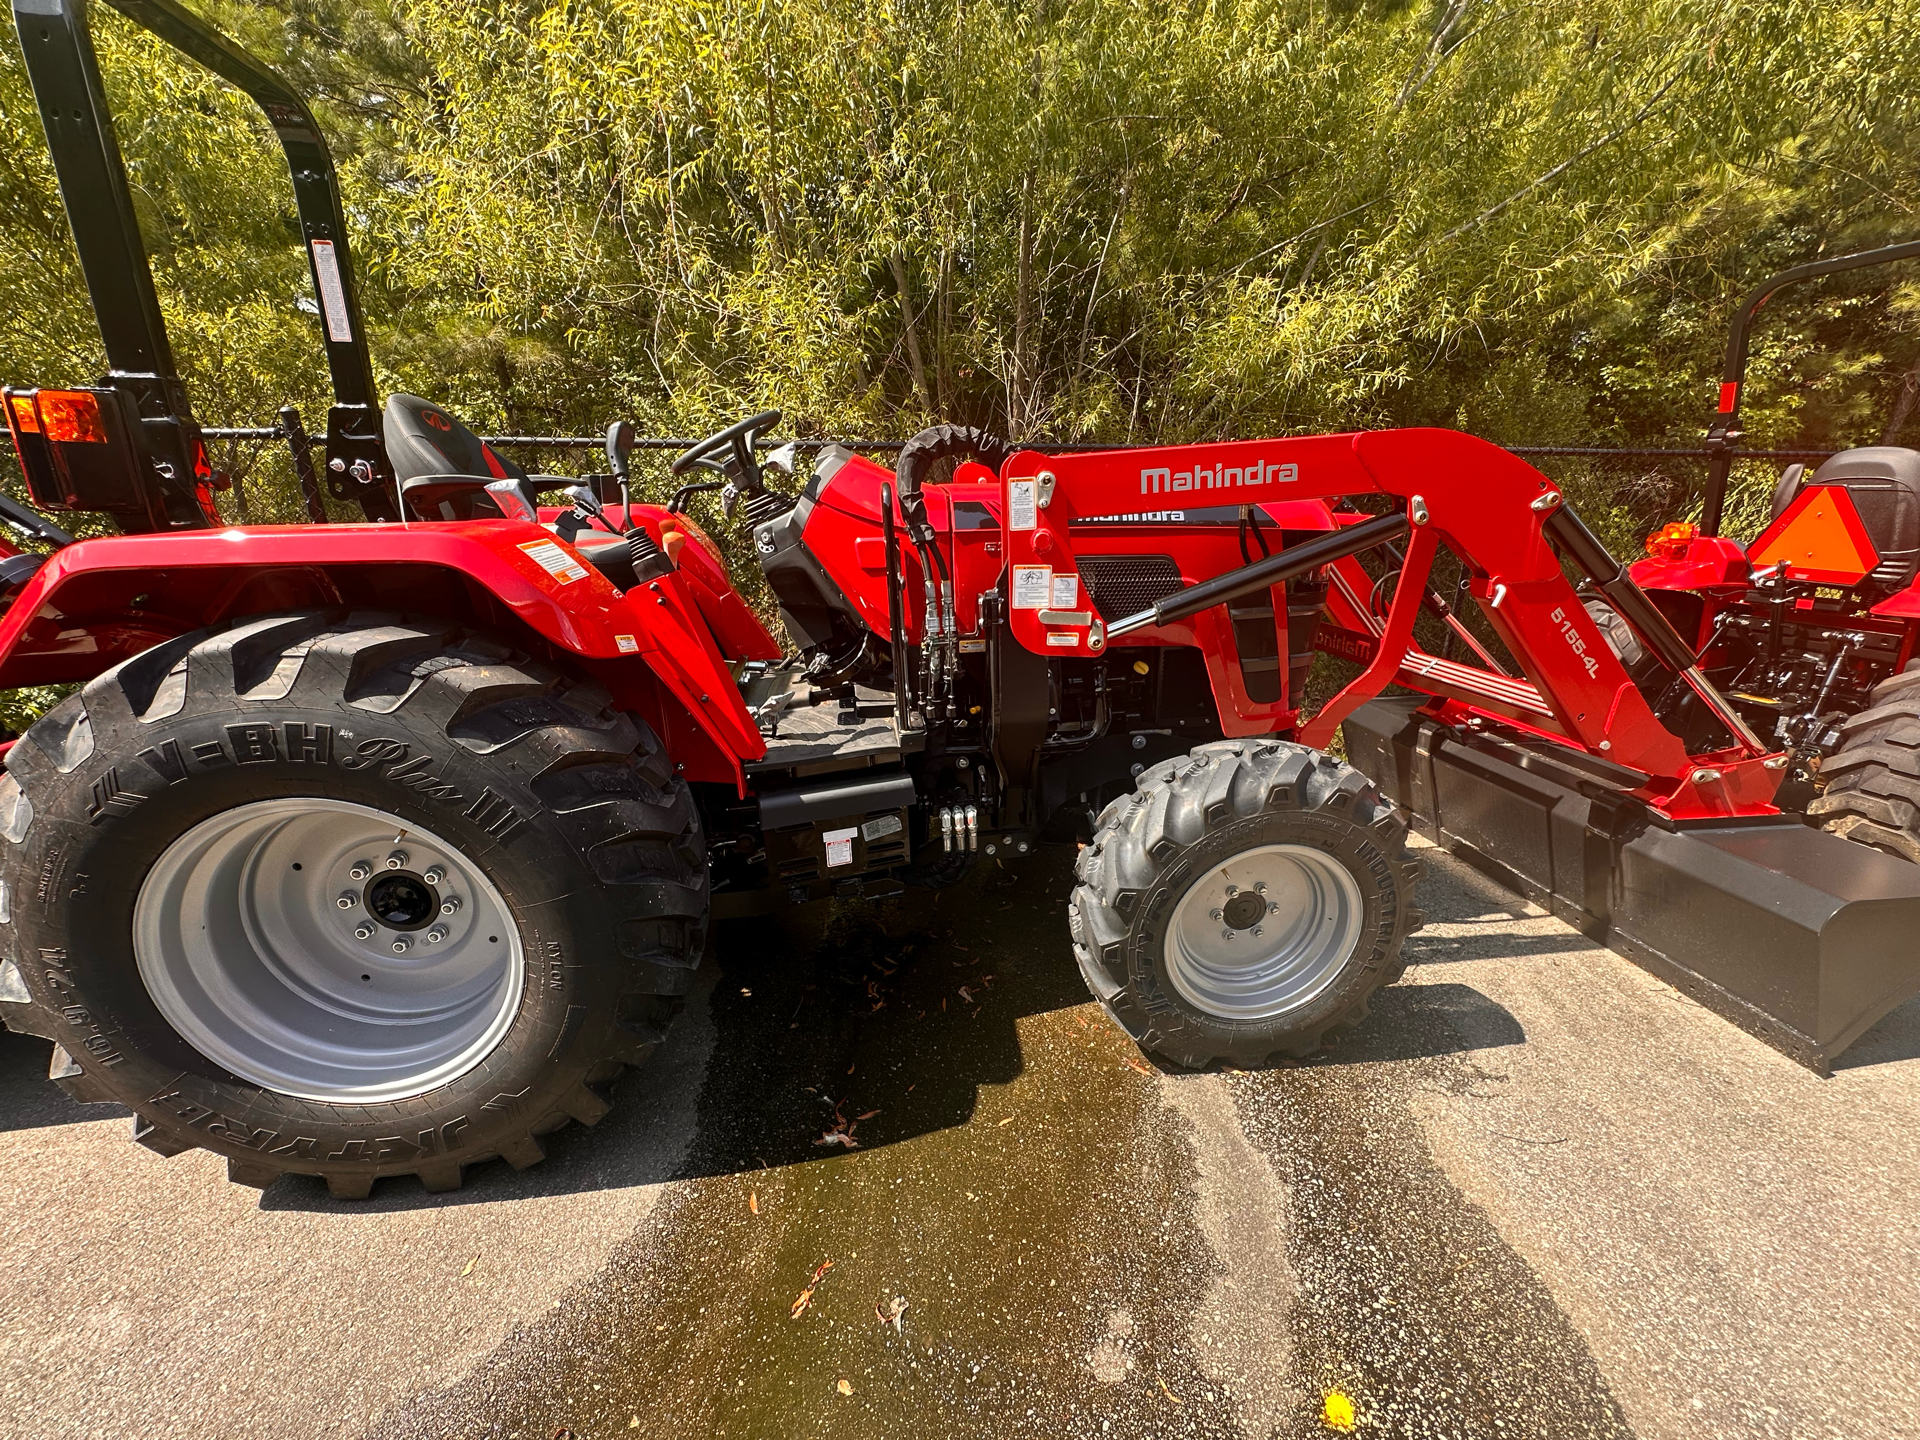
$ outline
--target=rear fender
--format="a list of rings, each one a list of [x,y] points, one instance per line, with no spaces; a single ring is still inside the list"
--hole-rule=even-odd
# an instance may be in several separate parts
[[[278,610],[338,606],[431,613],[511,633],[534,649],[572,658],[659,731],[688,780],[731,781],[744,790],[744,763],[764,756],[765,748],[687,581],[676,572],[624,594],[537,524],[491,520],[480,522],[265,527],[113,537],[80,542],[51,556],[0,620],[0,688],[86,681],[152,646],[207,625]]]

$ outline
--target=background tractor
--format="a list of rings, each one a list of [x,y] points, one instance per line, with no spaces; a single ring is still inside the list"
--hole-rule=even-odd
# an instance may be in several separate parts
[[[1400,974],[1402,942],[1419,923],[1403,813],[1817,1069],[1919,985],[1920,867],[1811,827],[1775,801],[1808,736],[1774,743],[1538,471],[1496,446],[1446,430],[1407,430],[1050,456],[955,426],[916,436],[891,470],[834,445],[802,476],[787,451],[758,457],[778,412],[756,413],[681,454],[668,506],[632,500],[629,427],[609,425],[604,473],[582,480],[526,474],[430,399],[375,398],[332,161],[304,103],[277,77],[169,0],[113,0],[126,14],[258,99],[286,150],[334,383],[323,480],[365,523],[229,528],[167,341],[79,0],[15,0],[15,17],[111,369],[95,387],[6,389],[5,413],[37,510],[108,515],[122,534],[77,541],[25,506],[7,513],[53,551],[1,559],[0,686],[79,685],[7,750],[0,785],[0,1017],[54,1042],[52,1077],[76,1098],[131,1107],[136,1139],[163,1154],[210,1148],[243,1184],[306,1173],[346,1197],[403,1174],[444,1190],[480,1161],[537,1162],[545,1133],[604,1115],[623,1072],[646,1061],[691,985],[713,917],[940,885],[1053,840],[1081,843],[1067,928],[1089,990],[1140,1045],[1181,1066],[1309,1054]],[[687,503],[713,487],[743,516],[791,648],[761,626]],[[1318,651],[1360,661],[1359,674],[1309,716],[1299,698]],[[1643,654],[1611,650],[1568,573],[1583,576]],[[1473,627],[1429,583],[1440,558],[1459,567]],[[1420,617],[1467,647],[1471,663],[1422,647]],[[1328,752],[1343,723],[1351,763]]]

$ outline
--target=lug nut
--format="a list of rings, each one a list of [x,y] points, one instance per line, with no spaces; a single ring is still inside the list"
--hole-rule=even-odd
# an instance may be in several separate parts
[[[425,938],[428,943],[436,944],[445,940],[450,932],[443,926],[435,926],[427,932]]]
[[[343,910],[352,909],[358,902],[358,896],[348,891],[340,895],[336,901],[337,907]]]
[[[349,877],[356,881],[364,881],[372,875],[372,862],[367,860],[359,860],[354,862],[349,871]]]
[[[1225,888],[1225,893],[1230,897],[1239,893],[1239,887],[1235,884],[1228,884]]]
[[[1269,902],[1267,909],[1267,913],[1272,914],[1277,913],[1279,906],[1274,902]]]
[[[396,954],[405,954],[410,948],[410,942],[405,936],[395,938],[391,945],[392,952]]]
[[[435,865],[424,872],[423,877],[428,884],[438,885],[445,877],[445,872],[442,867]]]
[[[363,941],[370,939],[374,936],[375,930],[372,925],[364,922],[355,927],[354,933],[355,937]]]
[[[1263,935],[1263,926],[1257,925],[1252,928],[1252,934],[1256,937]]]
[[[1229,941],[1235,940],[1236,932],[1231,929],[1223,929],[1222,934],[1223,938]]]
[[[1265,882],[1257,882],[1254,888],[1256,893],[1263,895],[1267,893],[1267,886]]]
[[[1216,921],[1223,920],[1223,910],[1216,908],[1210,911],[1210,918]]]
[[[461,907],[461,897],[450,895],[443,902],[440,908],[442,914],[450,916],[456,913]]]
[[[395,850],[386,857],[385,866],[388,870],[399,870],[404,868],[408,861],[408,854],[403,850]]]

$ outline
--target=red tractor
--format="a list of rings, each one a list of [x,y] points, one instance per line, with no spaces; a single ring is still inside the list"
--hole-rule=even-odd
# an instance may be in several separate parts
[[[1141,1045],[1183,1066],[1308,1054],[1400,973],[1402,941],[1419,923],[1402,810],[1817,1068],[1919,984],[1920,868],[1809,827],[1773,803],[1793,756],[1764,741],[1544,477],[1508,452],[1461,434],[1424,429],[1050,457],[950,426],[915,437],[892,470],[831,446],[803,482],[755,444],[780,418],[760,413],[687,450],[674,471],[714,473],[662,506],[630,501],[627,427],[609,428],[606,473],[585,484],[525,474],[434,403],[398,394],[376,408],[331,160],[304,103],[273,74],[168,0],[112,3],[259,100],[288,153],[335,387],[324,478],[367,523],[226,527],[159,316],[79,0],[15,0],[16,20],[111,367],[97,387],[5,391],[13,442],[38,509],[108,514],[125,534],[75,542],[25,506],[6,513],[56,548],[0,560],[0,685],[81,684],[7,751],[0,783],[0,1017],[54,1042],[53,1078],[75,1097],[130,1106],[137,1140],[163,1154],[208,1147],[243,1184],[306,1173],[346,1197],[399,1174],[445,1190],[483,1160],[535,1163],[546,1132],[605,1114],[617,1080],[656,1048],[698,966],[711,916],[952,883],[985,857],[1016,860],[1046,841],[1083,841],[1068,924],[1089,989]],[[685,502],[716,486],[743,509],[792,649],[762,629]],[[1617,660],[1566,574],[1580,570],[1707,721],[1697,743],[1656,713],[1672,687]],[[1309,719],[1298,702],[1317,648],[1362,660],[1361,674]],[[1469,629],[1428,583],[1443,552],[1459,563],[1488,631]],[[1480,663],[1428,653],[1414,636],[1417,617],[1437,614]],[[1352,765],[1325,750],[1343,721]]]

